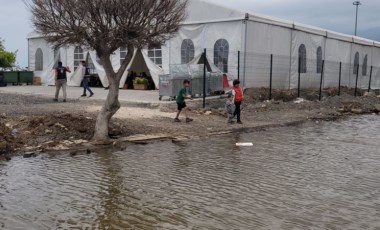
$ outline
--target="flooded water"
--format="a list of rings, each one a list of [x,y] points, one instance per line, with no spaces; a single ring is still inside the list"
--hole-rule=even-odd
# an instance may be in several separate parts
[[[380,116],[368,116],[340,122],[282,128],[261,132],[215,137],[204,140],[195,140],[182,143],[160,142],[144,146],[137,145],[129,146],[124,152],[102,153],[72,157],[66,155],[50,156],[41,156],[31,159],[16,158],[9,162],[0,162],[0,228],[36,230],[51,229],[338,229],[380,229]],[[254,142],[254,147],[236,147],[235,142]]]

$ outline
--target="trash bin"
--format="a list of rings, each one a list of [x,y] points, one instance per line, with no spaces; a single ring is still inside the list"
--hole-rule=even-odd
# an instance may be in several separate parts
[[[19,84],[26,83],[27,85],[32,84],[33,84],[33,79],[34,73],[31,71],[23,71],[19,72]]]
[[[0,87],[4,87],[8,85],[7,84],[4,80],[4,76],[3,72],[0,72]]]
[[[7,71],[2,73],[4,73],[4,81],[9,84],[9,83],[13,83],[11,84],[16,85],[18,82],[18,72],[12,71]]]

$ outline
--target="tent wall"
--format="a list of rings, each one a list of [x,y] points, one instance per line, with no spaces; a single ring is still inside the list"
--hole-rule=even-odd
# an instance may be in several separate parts
[[[194,56],[195,57],[204,52],[205,47],[207,50],[207,55],[210,60],[214,61],[214,45],[219,39],[223,39],[227,40],[229,46],[228,65],[228,75],[232,78],[237,77],[238,55],[238,50],[243,51],[243,43],[242,35],[245,27],[241,20],[240,21],[218,22],[203,24],[183,25],[178,32],[176,36],[169,41],[169,66],[164,66],[165,71],[169,69],[170,65],[176,65],[181,64],[181,48],[182,42],[186,39],[191,39],[194,44],[195,51]]]
[[[274,58],[274,65],[284,67],[282,68],[278,68],[273,77],[276,83],[275,87],[286,88],[289,86],[289,68],[290,62],[289,62],[292,34],[290,29],[285,27],[258,22],[248,21],[247,24],[247,30],[246,53],[243,59],[243,64],[244,68],[243,75],[244,87],[264,87],[268,86],[269,82],[270,54],[274,54],[279,57]]]
[[[315,87],[319,85],[320,74],[317,71],[317,49],[321,46],[323,55],[325,52],[325,37],[301,31],[293,30],[292,34],[291,67],[290,88],[294,88],[298,86],[298,82],[299,50],[302,44],[306,47],[306,64],[307,72],[302,75],[302,87]]]

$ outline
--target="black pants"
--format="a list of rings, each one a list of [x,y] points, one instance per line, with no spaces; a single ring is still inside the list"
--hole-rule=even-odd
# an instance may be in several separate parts
[[[237,117],[237,121],[240,122],[241,120],[241,106],[242,102],[235,102],[235,107],[236,107],[234,115],[238,116]]]

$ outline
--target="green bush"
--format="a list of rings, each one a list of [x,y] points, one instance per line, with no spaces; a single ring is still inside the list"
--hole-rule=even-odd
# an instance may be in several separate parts
[[[148,84],[148,80],[146,78],[140,77],[136,77],[133,82],[135,84],[142,84],[147,85]]]

